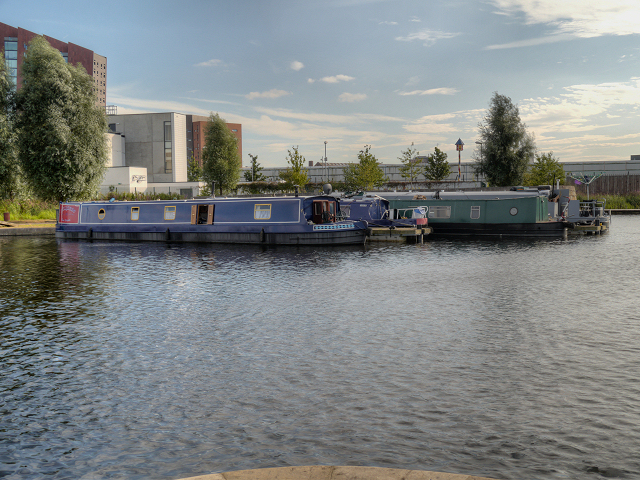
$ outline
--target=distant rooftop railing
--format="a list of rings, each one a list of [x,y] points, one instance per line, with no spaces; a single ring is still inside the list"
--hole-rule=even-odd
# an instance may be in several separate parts
[[[105,113],[108,115],[117,115],[117,106],[115,105],[108,105],[106,106],[105,107]]]

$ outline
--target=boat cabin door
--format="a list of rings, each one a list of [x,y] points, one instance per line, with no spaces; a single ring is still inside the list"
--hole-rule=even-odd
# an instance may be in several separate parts
[[[215,204],[206,204],[204,205],[192,205],[191,216],[191,224],[200,224],[212,225],[213,223]]]
[[[336,201],[320,200],[313,200],[313,217],[312,219],[313,223],[318,224],[333,222],[335,222],[336,214]]]

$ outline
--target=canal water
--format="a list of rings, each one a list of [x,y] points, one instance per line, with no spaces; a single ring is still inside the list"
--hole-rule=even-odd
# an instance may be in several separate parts
[[[472,474],[504,479],[567,479],[640,478],[640,278],[640,217],[618,216],[609,235],[555,240],[429,241],[423,245],[379,245],[333,248],[291,248],[58,241],[52,238],[0,238],[0,477],[7,479],[170,479],[231,470],[298,465],[359,465]]]

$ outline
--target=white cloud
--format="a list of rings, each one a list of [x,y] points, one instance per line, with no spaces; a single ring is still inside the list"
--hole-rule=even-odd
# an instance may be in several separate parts
[[[394,21],[383,21],[378,23],[380,24],[378,25],[398,25],[398,23]]]
[[[444,88],[437,88],[425,90],[415,90],[408,92],[399,92],[399,95],[403,96],[407,96],[420,95],[420,96],[427,95],[454,95],[460,91],[454,88],[442,87]]]
[[[220,66],[222,65],[222,61],[218,59],[213,59],[206,61],[194,65],[197,67],[211,67]]]
[[[355,80],[355,77],[348,76],[346,75],[337,75],[335,76],[330,76],[321,78],[320,81],[333,84],[341,82],[346,82]]]
[[[282,90],[273,89],[263,92],[252,92],[244,96],[249,100],[260,98],[274,99],[280,97],[289,95],[292,93]]]
[[[316,83],[315,82],[315,80],[311,78],[310,78],[306,81],[310,84]]]
[[[293,61],[290,66],[291,69],[295,71],[298,71],[304,68],[304,64],[301,62],[297,61]]]
[[[350,103],[362,101],[366,99],[368,95],[364,94],[358,94],[346,93],[347,92],[343,93],[339,96],[339,101],[342,102],[348,102]]]
[[[577,37],[573,35],[561,34],[548,36],[522,40],[508,43],[504,44],[500,44],[492,45],[485,47],[485,50],[492,50],[514,48],[534,46],[553,43],[569,40],[577,38]]]
[[[408,21],[412,22],[419,23],[421,22],[421,19],[416,16],[412,16],[410,20]]]
[[[601,2],[597,1],[573,0],[490,0],[499,9],[498,13],[512,15],[523,12],[527,24],[548,24],[555,28],[554,34],[566,34],[574,36],[587,38],[605,35],[629,35],[638,33],[638,24],[640,20],[640,11],[636,0],[609,0]]]
[[[411,42],[417,40],[422,41],[424,46],[431,46],[435,44],[438,40],[444,39],[453,38],[461,34],[457,33],[444,32],[428,30],[423,30],[419,32],[412,33],[405,37],[396,37],[396,40],[399,41]]]
[[[409,80],[404,85],[408,87],[417,85],[419,82],[419,77],[417,76],[413,76],[409,78]]]

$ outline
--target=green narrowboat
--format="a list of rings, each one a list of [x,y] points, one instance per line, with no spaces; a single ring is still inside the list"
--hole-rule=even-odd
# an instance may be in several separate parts
[[[415,209],[422,208],[433,231],[432,235],[478,236],[559,237],[566,236],[568,223],[549,214],[549,206],[548,195],[534,191],[491,191],[489,192],[439,192],[387,193],[380,194],[389,201],[391,219],[412,215]]]

